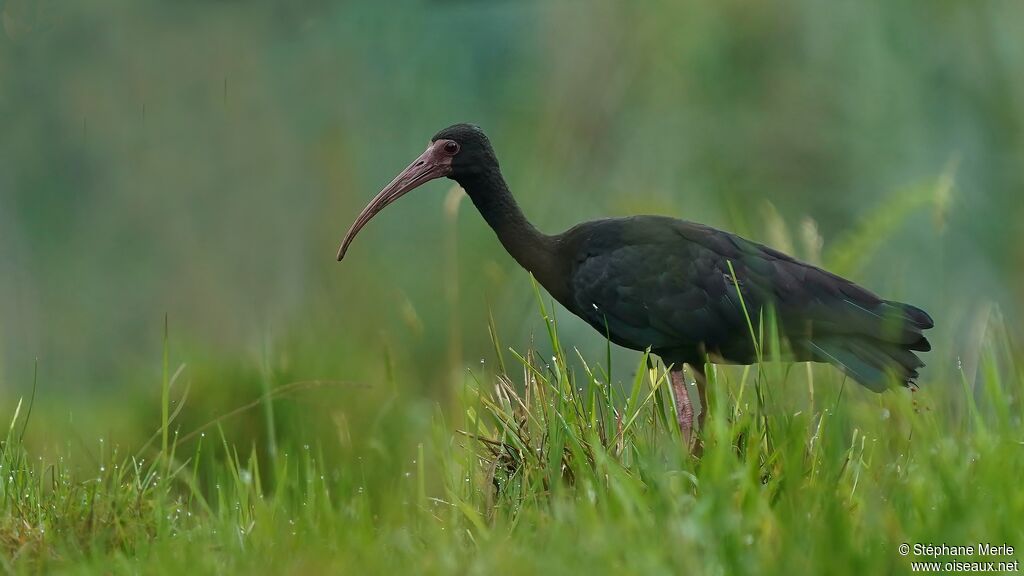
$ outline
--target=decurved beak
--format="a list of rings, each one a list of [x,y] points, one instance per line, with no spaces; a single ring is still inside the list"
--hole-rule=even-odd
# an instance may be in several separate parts
[[[443,152],[444,140],[438,140],[430,145],[425,152],[399,174],[394,180],[378,193],[362,211],[346,233],[337,254],[337,260],[341,261],[344,257],[350,244],[361,229],[379,212],[405,194],[427,182],[451,174],[451,167],[452,157]]]

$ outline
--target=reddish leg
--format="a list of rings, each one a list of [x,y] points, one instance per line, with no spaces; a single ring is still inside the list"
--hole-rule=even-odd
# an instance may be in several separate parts
[[[683,440],[690,452],[694,453],[695,444],[693,431],[694,411],[688,394],[687,387],[681,366],[677,368],[673,367],[669,374],[671,386],[675,404],[677,419]]]
[[[697,387],[701,410],[698,416],[698,427],[703,432],[705,428],[705,421],[709,411],[708,406],[706,386],[707,382],[703,363],[700,365],[691,364],[691,367]]]

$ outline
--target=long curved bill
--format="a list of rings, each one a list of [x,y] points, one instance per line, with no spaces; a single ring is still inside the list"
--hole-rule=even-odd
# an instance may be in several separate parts
[[[399,174],[394,180],[378,193],[362,211],[358,216],[345,235],[337,254],[337,260],[341,261],[344,257],[350,244],[358,233],[374,216],[396,200],[412,190],[431,180],[446,176],[451,173],[451,157],[443,152],[443,146],[446,140],[438,140],[430,145],[425,152]]]

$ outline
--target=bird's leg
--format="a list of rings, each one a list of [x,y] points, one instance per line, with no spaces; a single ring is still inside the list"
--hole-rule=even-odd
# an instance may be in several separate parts
[[[698,428],[703,432],[705,428],[705,423],[709,408],[708,404],[706,386],[707,383],[705,369],[703,364],[691,364],[691,367],[697,388],[701,409],[698,419]]]
[[[694,449],[693,420],[694,419],[693,408],[688,394],[687,387],[683,373],[682,366],[671,368],[669,373],[672,391],[675,402],[676,412],[678,422],[683,440],[688,448],[692,453]]]

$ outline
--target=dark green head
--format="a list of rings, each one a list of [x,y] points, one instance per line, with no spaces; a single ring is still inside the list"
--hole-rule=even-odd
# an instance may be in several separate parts
[[[481,173],[498,169],[498,163],[493,149],[489,140],[480,127],[472,124],[461,123],[453,125],[438,132],[431,140],[433,145],[443,141],[448,150],[457,149],[451,161],[451,172],[446,176],[461,183],[463,177],[471,177]],[[448,142],[454,143],[454,148]]]

